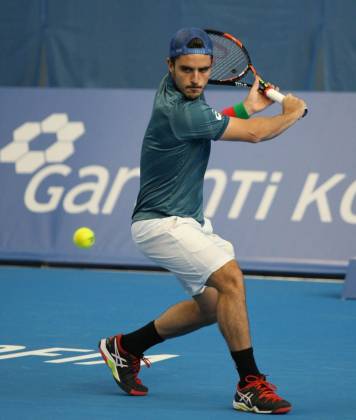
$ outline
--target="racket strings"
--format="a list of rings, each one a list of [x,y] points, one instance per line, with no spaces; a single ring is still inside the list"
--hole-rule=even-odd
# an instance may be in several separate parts
[[[213,80],[223,80],[242,77],[249,68],[249,58],[245,52],[236,44],[232,41],[222,36],[213,34],[209,34],[210,37],[213,43],[213,52],[214,58],[212,72],[210,78]]]

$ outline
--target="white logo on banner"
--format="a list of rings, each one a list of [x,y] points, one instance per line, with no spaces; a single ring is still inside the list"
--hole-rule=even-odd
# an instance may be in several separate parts
[[[31,174],[47,163],[58,163],[63,162],[71,156],[74,152],[74,142],[85,133],[85,128],[83,122],[70,122],[66,113],[55,113],[50,115],[41,122],[26,122],[14,130],[12,141],[0,150],[0,162],[9,163],[14,163],[16,173],[23,174]],[[45,150],[30,150],[30,144],[42,134],[53,134],[56,141]]]

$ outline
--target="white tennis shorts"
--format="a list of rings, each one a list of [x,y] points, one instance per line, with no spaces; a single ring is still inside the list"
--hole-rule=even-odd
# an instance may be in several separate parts
[[[205,288],[205,284],[210,275],[227,263],[235,258],[234,250],[232,244],[213,233],[213,226],[208,218],[202,226],[192,218],[172,216],[170,217],[144,220],[133,222],[131,230],[134,241],[143,254],[160,266],[170,271],[177,277],[188,294],[193,296],[202,293]]]

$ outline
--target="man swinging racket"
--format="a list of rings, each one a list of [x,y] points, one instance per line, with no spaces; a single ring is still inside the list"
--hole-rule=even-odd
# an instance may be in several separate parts
[[[148,388],[137,378],[145,350],[168,339],[190,333],[200,328],[217,322],[237,369],[239,380],[233,402],[234,409],[259,413],[288,413],[291,409],[291,404],[276,394],[276,389],[259,370],[254,358],[250,335],[243,276],[236,260],[232,244],[214,233],[211,222],[203,216],[203,183],[210,153],[211,141],[241,141],[255,143],[271,139],[281,134],[303,116],[306,106],[303,100],[289,94],[283,100],[281,114],[269,117],[248,118],[271,105],[272,101],[258,91],[259,78],[257,77],[245,100],[219,113],[206,103],[203,93],[211,72],[213,57],[213,48],[211,40],[205,31],[197,28],[185,28],[178,31],[171,40],[168,62],[168,73],[161,82],[155,97],[152,115],[143,140],[140,165],[141,171],[140,189],[136,205],[133,212],[132,235],[135,242],[144,255],[175,275],[191,298],[180,302],[169,308],[161,315],[138,330],[101,339],[99,348],[117,383],[127,394],[139,396],[148,394]]]

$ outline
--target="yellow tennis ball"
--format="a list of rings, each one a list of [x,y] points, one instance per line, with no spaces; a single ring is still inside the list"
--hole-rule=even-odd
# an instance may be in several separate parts
[[[80,248],[89,248],[93,246],[95,242],[95,234],[90,228],[86,227],[82,227],[77,229],[74,233],[73,237],[73,241],[76,246]]]

